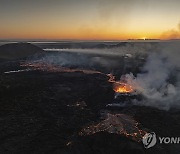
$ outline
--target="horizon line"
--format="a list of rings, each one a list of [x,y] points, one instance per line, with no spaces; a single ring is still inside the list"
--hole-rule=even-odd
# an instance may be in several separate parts
[[[101,39],[49,39],[45,38],[45,39],[40,38],[36,39],[34,38],[30,39],[26,38],[0,38],[0,42],[14,42],[18,41],[16,42],[22,41],[29,42],[27,41],[35,42],[42,41],[47,42],[47,41],[51,42],[66,41],[80,41],[89,42],[87,41],[91,42],[95,42],[108,41],[106,42],[110,41],[109,42],[113,41],[111,42],[120,41],[165,41],[178,40],[176,41],[180,40],[180,38],[178,39],[174,38],[170,39],[149,38],[146,38],[142,39],[144,38],[130,39],[132,38],[126,39],[103,39],[105,40]]]

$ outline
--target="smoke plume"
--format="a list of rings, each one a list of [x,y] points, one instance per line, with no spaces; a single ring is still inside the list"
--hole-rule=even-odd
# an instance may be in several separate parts
[[[172,42],[159,42],[153,43],[147,42],[143,43],[133,42],[126,43],[122,45],[118,45],[112,48],[96,48],[90,49],[86,48],[82,49],[52,49],[53,53],[52,51],[47,49],[47,54],[40,60],[46,63],[49,63],[66,67],[75,68],[96,70],[106,74],[113,73],[118,79],[121,75],[126,74],[125,77],[128,83],[136,88],[138,92],[144,96],[144,101],[135,101],[134,104],[139,105],[151,106],[166,110],[173,108],[180,107],[180,66],[179,62],[180,54],[180,45],[178,41],[174,41]]]
[[[170,43],[168,46],[164,44],[162,44],[158,47],[159,52],[154,52],[150,53],[144,66],[142,69],[143,73],[139,73],[136,77],[131,73],[130,74],[126,74],[126,79],[129,84],[134,85],[139,92],[143,94],[146,99],[144,101],[138,102],[136,100],[135,104],[140,105],[153,106],[158,108],[167,110],[174,107],[180,107],[180,102],[179,104],[180,98],[180,66],[179,61],[180,53],[179,48],[180,50],[180,45],[177,43]]]

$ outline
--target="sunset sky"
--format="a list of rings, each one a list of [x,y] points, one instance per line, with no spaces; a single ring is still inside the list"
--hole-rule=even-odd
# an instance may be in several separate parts
[[[0,0],[0,39],[75,39],[84,40],[116,40],[133,39],[146,38],[175,39],[180,38],[180,0]]]

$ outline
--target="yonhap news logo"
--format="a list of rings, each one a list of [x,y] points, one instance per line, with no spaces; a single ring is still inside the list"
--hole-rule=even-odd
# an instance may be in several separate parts
[[[146,133],[143,137],[142,141],[144,145],[145,149],[146,147],[147,149],[152,147],[155,146],[158,141],[159,141],[160,144],[180,144],[180,137],[158,137],[158,139],[155,133],[156,132],[150,132],[152,133]]]
[[[144,145],[145,148],[149,148],[154,146],[155,145],[157,141],[156,134],[153,132],[149,133],[146,133],[143,137],[142,141]]]

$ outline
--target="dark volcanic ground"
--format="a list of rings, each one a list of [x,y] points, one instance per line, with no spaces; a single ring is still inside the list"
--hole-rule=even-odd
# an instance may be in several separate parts
[[[111,83],[107,82],[108,78],[106,76],[99,74],[85,74],[81,72],[65,73],[61,73],[37,71],[31,71],[27,72],[23,72],[7,74],[1,74],[0,79],[0,131],[0,152],[3,153],[126,153],[130,152],[135,153],[178,153],[179,146],[171,145],[168,146],[156,145],[153,149],[145,150],[142,144],[120,135],[103,132],[98,133],[88,136],[80,136],[78,135],[81,129],[88,124],[100,120],[100,111],[105,108],[106,104],[110,103],[113,100],[114,94]],[[131,115],[139,122],[141,126],[155,132],[160,136],[180,136],[180,123],[180,111],[163,111],[148,107],[137,107],[133,106],[126,108],[121,108],[115,112]]]
[[[119,113],[129,115],[139,122],[138,127],[150,132],[155,132],[157,136],[173,136],[177,137],[180,136],[180,111],[178,110],[162,111],[155,108],[139,106],[132,106],[117,108],[107,108],[106,105],[113,102],[114,97],[114,92],[112,88],[112,84],[108,82],[108,77],[105,75],[97,73],[93,74],[86,74],[81,71],[71,72],[51,72],[39,70],[34,70],[22,72],[5,74],[6,71],[22,69],[27,69],[24,67],[20,66],[20,62],[18,61],[4,62],[0,64],[0,153],[39,153],[90,154],[95,153],[100,154],[135,153],[139,154],[142,153],[175,154],[180,152],[180,148],[179,144],[156,144],[153,148],[145,149],[142,142],[138,142],[126,137],[123,135],[109,133],[105,131],[86,136],[82,136],[78,133],[85,127],[94,123],[101,121],[101,112]]]

